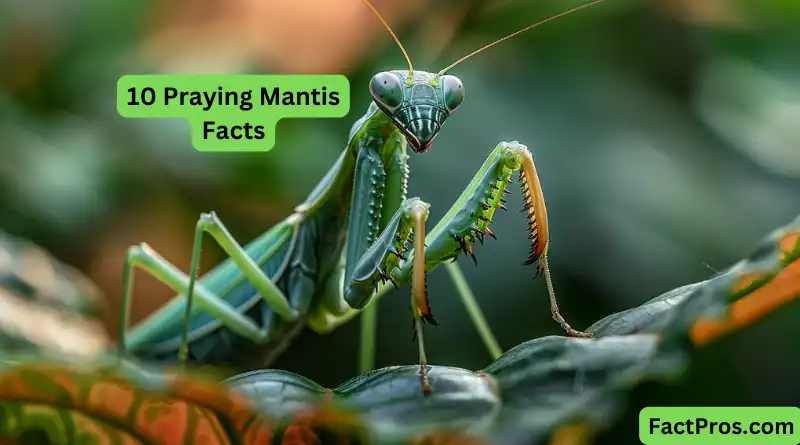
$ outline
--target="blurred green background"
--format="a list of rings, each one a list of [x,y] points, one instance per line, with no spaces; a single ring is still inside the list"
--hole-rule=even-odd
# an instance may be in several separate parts
[[[0,1],[0,229],[31,239],[94,279],[108,297],[106,325],[113,336],[117,329],[122,266],[126,247],[144,240],[183,270],[188,270],[194,225],[199,212],[214,209],[242,243],[287,215],[315,185],[343,149],[349,128],[368,106],[367,80],[378,70],[405,67],[400,52],[361,0],[228,0],[105,2],[98,0]],[[607,314],[629,308],[676,286],[703,279],[747,254],[765,233],[797,216],[800,202],[800,4],[795,0],[612,0],[509,40],[451,71],[464,81],[468,98],[425,155],[411,155],[410,194],[432,203],[432,222],[443,215],[499,140],[518,140],[532,148],[546,196],[552,235],[549,259],[563,315],[579,330]],[[115,110],[116,79],[125,73],[342,73],[352,80],[351,114],[345,119],[285,121],[278,124],[276,149],[264,154],[210,154],[193,151],[186,122],[122,119]],[[627,419],[602,439],[610,444],[638,443],[634,425],[640,408],[649,404],[796,404],[800,400],[799,305],[795,305],[709,347],[696,357],[687,379],[677,386],[649,385],[635,392]],[[471,50],[533,22],[580,4],[576,1],[373,0],[398,33],[419,69],[437,70]],[[521,265],[529,248],[517,192],[492,226],[499,239],[477,248],[478,268],[463,256],[459,262],[502,346],[507,349],[529,338],[562,333],[550,317],[544,280],[533,280],[534,268]],[[490,361],[445,272],[439,269],[430,276],[429,291],[440,326],[425,332],[431,362],[478,370]],[[305,331],[274,366],[302,374],[332,387],[356,374],[358,323],[351,323],[324,337]],[[380,304],[378,366],[415,363],[417,350],[412,343],[407,289],[387,295]],[[171,290],[139,272],[133,321],[140,319],[172,296]],[[220,250],[207,240],[204,269],[221,260]]]

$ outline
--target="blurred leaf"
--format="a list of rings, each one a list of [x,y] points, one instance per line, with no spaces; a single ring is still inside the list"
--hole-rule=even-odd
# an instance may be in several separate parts
[[[59,262],[47,252],[25,240],[0,232],[0,349],[4,352],[35,352],[42,355],[92,357],[104,352],[111,345],[99,319],[102,312],[103,299],[98,289],[81,273]]]
[[[697,105],[700,115],[723,139],[769,171],[788,176],[800,177],[800,151],[798,147],[800,132],[796,124],[800,118],[800,84],[793,80],[796,76],[788,76],[784,79],[742,59],[710,60],[700,78]]]
[[[274,434],[273,426],[252,412],[247,401],[223,388],[213,380],[193,374],[153,374],[129,366],[119,367],[114,364],[84,366],[60,364],[25,363],[18,365],[5,365],[0,373],[0,438],[11,438],[23,443],[61,445],[77,443],[114,443],[174,445],[196,443],[219,445],[236,443],[257,445],[270,443]]]
[[[315,405],[323,403],[329,391],[307,378],[287,371],[267,369],[240,374],[225,381],[228,385],[248,395],[257,405],[258,409],[276,418],[285,418],[295,412],[311,411]]]

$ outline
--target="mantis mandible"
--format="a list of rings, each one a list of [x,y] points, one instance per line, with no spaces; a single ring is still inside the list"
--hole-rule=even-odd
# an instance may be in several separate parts
[[[465,190],[442,219],[426,234],[429,205],[419,198],[406,196],[409,169],[407,147],[418,155],[427,152],[446,120],[464,102],[465,90],[460,79],[447,73],[461,62],[505,40],[554,19],[604,1],[596,0],[531,25],[474,51],[437,73],[415,70],[400,41],[369,0],[363,0],[395,40],[408,65],[408,69],[376,73],[368,85],[373,100],[364,115],[352,126],[346,147],[326,175],[295,212],[243,247],[237,242],[214,212],[202,214],[197,221],[189,275],[185,274],[144,243],[128,249],[124,271],[121,322],[117,351],[122,354],[131,352],[140,357],[165,359],[177,355],[179,361],[234,364],[255,358],[262,367],[280,353],[305,324],[318,333],[327,333],[360,312],[362,317],[362,373],[372,368],[376,307],[367,304],[391,284],[397,287],[410,284],[414,334],[419,348],[420,376],[423,392],[430,392],[422,328],[423,323],[436,324],[427,298],[426,273],[442,263],[453,261],[462,253],[472,256],[474,243],[494,234],[489,226],[497,208],[503,209],[513,174],[520,176],[532,250],[526,264],[537,264],[537,276],[543,273],[548,287],[553,317],[570,336],[591,337],[570,327],[558,311],[547,261],[549,234],[545,204],[533,159],[527,147],[516,142],[502,142],[496,146]],[[142,269],[180,293],[170,302],[127,333],[127,322],[135,267]],[[201,244],[208,233],[230,257],[198,279]]]

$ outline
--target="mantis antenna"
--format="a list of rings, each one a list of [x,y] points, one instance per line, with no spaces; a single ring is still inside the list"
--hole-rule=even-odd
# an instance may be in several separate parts
[[[406,60],[408,64],[409,68],[409,74],[410,78],[413,78],[413,66],[410,58],[408,54],[399,39],[393,31],[388,24],[382,17],[375,7],[373,6],[369,0],[363,0],[364,2],[372,11],[390,34],[398,46]]]
[[[526,27],[518,31],[499,39],[480,48],[464,56],[445,68],[438,72],[438,75],[443,75],[457,65],[464,61],[481,52],[502,42],[518,35],[524,32],[553,20],[592,6],[605,1],[606,0],[596,0],[568,10]]]

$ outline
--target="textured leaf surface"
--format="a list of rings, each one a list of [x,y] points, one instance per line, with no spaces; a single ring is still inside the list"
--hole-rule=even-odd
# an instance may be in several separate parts
[[[94,284],[76,270],[62,264],[45,251],[28,241],[0,232],[0,350],[15,353],[37,351],[41,353],[53,353],[59,356],[67,354],[82,357],[94,356],[108,347],[110,342],[98,318],[102,308],[102,296]]]
[[[381,439],[406,439],[415,434],[429,434],[439,430],[481,432],[492,425],[501,407],[494,378],[482,372],[476,372],[452,367],[432,366],[428,377],[437,390],[434,396],[422,396],[419,365],[387,368],[357,376],[332,390],[342,405],[360,414],[373,428]]]
[[[655,335],[611,336],[595,340],[550,336],[526,342],[509,351],[484,370],[498,380],[503,405],[503,416],[495,426],[495,433],[507,439],[520,434],[543,442],[560,427],[576,422],[603,425],[612,420],[622,406],[620,395],[644,379],[667,376],[680,372],[682,363],[678,358],[660,358],[657,353],[659,341]]]
[[[708,280],[680,287],[653,299],[638,307],[609,316],[597,322],[587,330],[599,337],[637,333],[659,333],[673,338],[687,336],[695,343],[704,343],[730,330],[744,326],[759,319],[770,312],[800,296],[800,217],[790,224],[773,232],[746,258]]]
[[[481,432],[493,425],[500,408],[494,380],[483,373],[448,367],[432,366],[429,375],[430,381],[437,388],[434,396],[426,397],[421,394],[418,365],[386,368],[360,375],[331,390],[323,388],[307,378],[285,371],[265,370],[241,375],[228,380],[228,384],[256,402],[260,410],[274,418],[286,418],[292,414],[333,407],[336,411],[352,413],[370,426],[373,437],[383,441],[408,443],[427,435],[431,439],[438,431]]]

